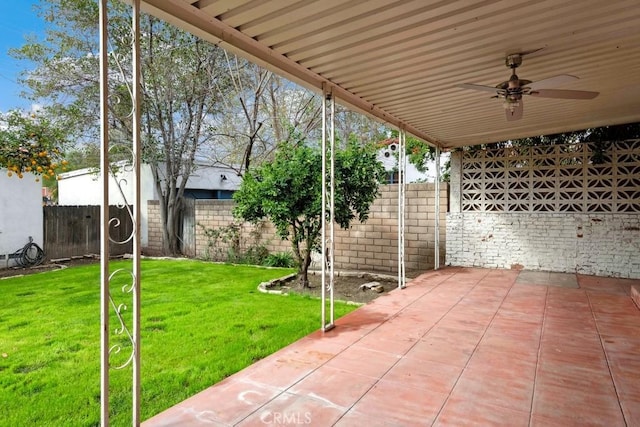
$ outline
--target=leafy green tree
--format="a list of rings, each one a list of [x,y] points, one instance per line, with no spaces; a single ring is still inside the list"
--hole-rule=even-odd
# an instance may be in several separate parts
[[[39,117],[35,114],[26,115],[18,111],[12,111],[0,118],[0,168],[6,168],[8,176],[16,176],[21,179],[24,173],[32,173],[40,176],[46,180],[54,180],[58,173],[66,168],[67,161],[62,159],[62,148],[65,144],[65,134],[58,124],[51,121],[46,117]]]
[[[536,136],[512,140],[502,141],[489,144],[482,144],[469,147],[471,149],[481,149],[487,147],[499,148],[513,146],[527,146],[550,145],[585,142],[600,143],[640,138],[640,123],[624,124],[600,127],[555,134]]]
[[[304,288],[309,286],[307,273],[311,260],[311,252],[321,247],[322,175],[322,155],[320,151],[300,143],[284,143],[280,145],[273,160],[251,169],[245,175],[240,189],[235,193],[234,198],[237,204],[233,215],[253,223],[267,218],[274,224],[280,237],[290,239],[298,267],[299,280]],[[384,168],[376,159],[376,151],[374,146],[360,146],[351,140],[344,150],[336,150],[335,167],[335,218],[338,225],[346,229],[355,218],[364,223],[368,217],[370,207],[378,194],[379,184],[384,175]]]
[[[224,50],[144,13],[141,17],[142,94],[143,161],[150,165],[159,199],[163,233],[163,249],[166,254],[180,253],[180,246],[178,238],[183,195],[188,178],[195,171],[195,161],[199,148],[213,140],[211,118],[219,112],[228,82]],[[34,69],[24,74],[22,78],[30,98],[43,104],[50,117],[57,117],[65,126],[69,139],[95,144],[99,136],[99,88],[98,3],[94,0],[42,0],[38,12],[46,23],[44,40],[31,39],[22,48],[12,50],[14,56],[36,65]],[[112,143],[131,148],[131,87],[132,77],[131,62],[132,36],[130,8],[121,2],[109,2],[109,47],[110,83],[109,117]]]

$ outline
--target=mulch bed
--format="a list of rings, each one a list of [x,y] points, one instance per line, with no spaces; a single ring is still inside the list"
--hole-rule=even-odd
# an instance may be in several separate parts
[[[397,277],[364,273],[358,273],[346,275],[338,273],[334,278],[334,300],[348,301],[356,303],[367,303],[384,294],[398,287]],[[272,288],[270,289],[320,297],[322,292],[321,281],[321,275],[317,272],[309,272],[309,288],[303,288],[296,278],[283,285]],[[372,289],[362,289],[361,285],[373,282],[378,282],[382,288],[382,292]]]

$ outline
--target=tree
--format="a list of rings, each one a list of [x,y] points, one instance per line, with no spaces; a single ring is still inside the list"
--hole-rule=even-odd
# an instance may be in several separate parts
[[[62,159],[62,148],[65,144],[64,133],[57,125],[46,117],[39,117],[35,114],[25,115],[18,111],[12,111],[1,118],[0,133],[0,168],[6,168],[8,176],[16,176],[23,179],[23,173],[32,173],[40,176],[44,179],[54,179],[58,173],[66,168],[67,161]]]
[[[555,134],[536,136],[512,140],[502,141],[489,144],[482,144],[470,147],[470,149],[481,149],[489,146],[499,148],[513,146],[527,146],[550,145],[585,142],[600,143],[640,138],[640,123],[627,123],[629,124],[614,125]]]
[[[321,98],[307,90],[241,58],[227,55],[227,60],[229,73],[233,84],[225,93],[223,111],[215,116],[216,142],[208,151],[208,155],[214,162],[223,164],[235,170],[240,177],[253,165],[272,159],[278,142],[294,141],[302,135],[309,141],[318,136],[321,123]]]
[[[273,222],[279,236],[283,239],[289,238],[292,245],[294,256],[298,264],[299,279],[303,287],[308,287],[308,268],[311,262],[311,252],[321,246],[322,176],[322,153],[317,149],[311,148],[301,141],[297,143],[284,143],[279,146],[274,159],[250,170],[245,176],[241,186],[234,196],[236,203],[234,215],[247,221],[255,223],[266,218]],[[335,218],[338,225],[346,229],[356,217],[362,223],[368,218],[369,209],[378,194],[379,184],[384,175],[384,168],[376,159],[376,151],[373,145],[361,146],[351,141],[344,150],[336,150],[335,163]]]
[[[222,164],[236,171],[241,177],[255,159],[259,162],[273,150],[274,145],[263,136],[266,122],[268,118],[265,111],[265,91],[274,77],[271,72],[243,59],[225,52],[225,57],[231,84],[226,88],[219,88],[224,91],[221,96],[224,106],[213,119],[216,136],[214,145],[206,149],[208,158],[214,163]]]
[[[161,218],[164,225],[163,245],[164,253],[179,254],[179,221],[184,190],[188,179],[195,169],[195,159],[199,149],[213,138],[211,119],[219,111],[220,97],[228,84],[223,50],[144,13],[141,17],[142,90],[143,148],[143,161],[150,165],[160,203]],[[59,117],[65,121],[69,137],[78,141],[96,142],[98,136],[99,84],[98,25],[98,4],[93,0],[44,0],[39,12],[48,24],[45,40],[32,40],[21,48],[13,51],[14,56],[33,62],[37,68],[23,76],[22,81],[30,90],[30,98],[44,102],[50,115]],[[131,147],[131,90],[132,72],[130,63],[132,39],[130,10],[118,1],[110,4],[109,50],[110,74],[110,91],[109,114],[112,141]]]

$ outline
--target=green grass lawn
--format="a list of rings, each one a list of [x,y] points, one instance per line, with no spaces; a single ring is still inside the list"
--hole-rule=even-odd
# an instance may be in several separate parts
[[[186,260],[143,260],[141,284],[142,301],[141,316],[142,418],[146,419],[236,372],[320,327],[320,300],[293,295],[286,296],[263,294],[256,290],[258,283],[287,274],[292,270],[225,265]],[[51,272],[0,280],[0,426],[79,426],[99,424],[100,381],[100,310],[99,265],[88,265]],[[113,425],[130,425],[131,397],[131,368],[111,371],[111,417]],[[111,287],[117,302],[131,303],[129,296],[118,295],[121,282]],[[343,315],[356,307],[335,303],[336,317]],[[111,268],[128,266],[127,262],[118,262]],[[112,314],[111,331],[118,326]]]

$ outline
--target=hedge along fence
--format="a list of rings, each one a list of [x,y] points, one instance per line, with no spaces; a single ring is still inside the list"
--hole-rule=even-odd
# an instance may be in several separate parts
[[[344,230],[336,226],[335,239],[335,267],[340,270],[351,270],[389,272],[397,272],[397,222],[398,203],[397,185],[385,185],[380,188],[381,194],[372,205],[369,218],[366,223],[353,222],[351,228]],[[292,251],[289,240],[282,240],[278,237],[272,224],[266,221],[257,226],[245,223],[240,225],[235,240],[235,232],[228,227],[235,222],[232,212],[234,204],[233,200],[197,200],[195,210],[195,252],[197,258],[214,259],[225,256],[235,246],[245,251],[251,248],[264,247],[271,253]],[[405,245],[405,259],[407,272],[413,274],[433,268],[435,257],[435,185],[431,183],[407,184],[406,192]],[[149,245],[146,252],[159,253],[162,249],[162,231],[158,201],[149,201]],[[440,258],[444,261],[445,245],[445,220],[448,202],[448,185],[442,184],[440,199]],[[215,244],[211,245],[212,238],[207,236],[206,230],[226,235],[228,242],[223,242],[222,236],[215,239]]]

